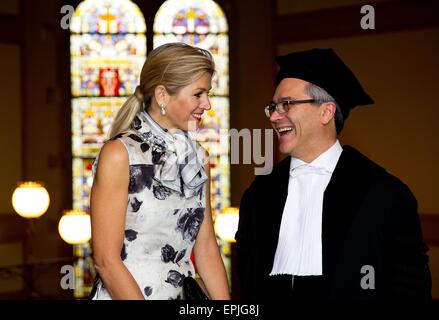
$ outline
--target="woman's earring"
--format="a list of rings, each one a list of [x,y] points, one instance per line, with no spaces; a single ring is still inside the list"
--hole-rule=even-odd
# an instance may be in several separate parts
[[[162,102],[160,105],[160,112],[162,116],[165,116],[166,114],[165,106]]]

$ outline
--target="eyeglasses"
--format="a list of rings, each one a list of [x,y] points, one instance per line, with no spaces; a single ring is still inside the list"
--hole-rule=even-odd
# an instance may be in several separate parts
[[[269,105],[264,108],[265,114],[269,119],[275,110],[276,111],[280,114],[282,114],[288,112],[290,108],[290,106],[298,104],[309,103],[313,103],[317,101],[316,99],[308,99],[304,100],[283,100],[279,102],[271,102],[270,105]]]

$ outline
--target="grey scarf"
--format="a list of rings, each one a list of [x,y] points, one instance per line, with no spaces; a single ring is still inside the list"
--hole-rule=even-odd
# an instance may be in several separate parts
[[[205,159],[204,150],[194,140],[189,137],[188,133],[180,130],[176,130],[172,132],[166,131],[162,128],[151,118],[147,112],[143,111],[134,118],[132,124],[132,128],[136,130],[141,138],[157,150],[161,155],[159,160],[154,162],[155,179],[165,186],[181,193],[187,198],[189,198],[197,194],[203,186],[207,179],[207,176],[203,167]]]

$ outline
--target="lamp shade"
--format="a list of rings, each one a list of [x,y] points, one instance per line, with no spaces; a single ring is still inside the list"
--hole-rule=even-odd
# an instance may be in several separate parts
[[[62,239],[66,242],[73,245],[75,244],[79,244],[88,242],[91,238],[91,221],[89,215],[83,211],[79,210],[66,210],[61,218],[58,227],[59,233]]]
[[[235,242],[235,234],[238,228],[239,214],[239,209],[235,207],[230,207],[223,209],[221,213],[217,214],[215,219],[215,223],[214,225],[216,234],[223,240],[229,242]]]
[[[14,191],[12,197],[12,204],[15,211],[21,216],[25,218],[37,218],[43,215],[47,210],[49,206],[50,200],[49,194],[42,184],[35,182],[22,182]]]

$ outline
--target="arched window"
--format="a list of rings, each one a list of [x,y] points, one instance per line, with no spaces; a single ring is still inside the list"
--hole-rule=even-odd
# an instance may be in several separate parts
[[[91,165],[104,141],[117,111],[129,95],[135,90],[146,55],[146,27],[143,15],[137,6],[129,0],[85,0],[78,5],[71,20],[70,29],[71,71],[72,115],[71,119],[72,131],[73,208],[89,211],[89,196],[92,182]],[[75,267],[76,284],[75,289],[75,297],[82,297],[86,295],[91,286],[91,278],[86,275],[87,267],[84,259],[80,259]],[[75,255],[79,257],[89,256],[90,249],[88,245],[77,245],[75,249]]]
[[[213,215],[230,205],[230,183],[229,144],[228,134],[229,124],[229,61],[228,38],[228,27],[226,18],[221,8],[213,0],[166,0],[159,9],[155,17],[153,29],[154,33],[153,46],[156,47],[168,42],[182,42],[209,50],[213,54],[217,71],[214,77],[211,100],[212,107],[203,118],[200,131],[197,137],[198,141],[209,151],[211,159],[211,190]]]

